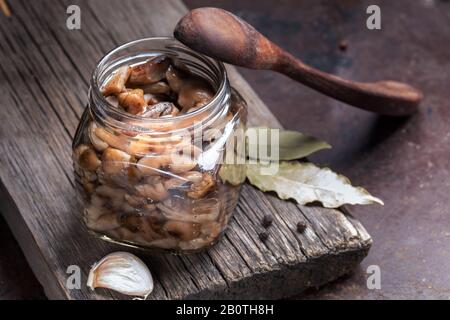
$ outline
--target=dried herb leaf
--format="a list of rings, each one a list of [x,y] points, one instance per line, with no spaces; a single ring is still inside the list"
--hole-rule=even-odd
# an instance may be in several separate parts
[[[223,182],[225,183],[229,183],[235,186],[242,184],[246,179],[246,165],[244,164],[223,164],[220,169],[219,171],[219,175]]]
[[[258,135],[259,138],[257,142],[253,139],[247,139],[247,150],[251,150],[250,148],[254,148],[253,150],[260,150],[258,148],[267,148],[264,150],[268,150],[269,155],[258,154],[258,159],[262,160],[291,160],[300,159],[308,156],[317,151],[332,148],[327,142],[310,136],[305,135],[299,132],[279,129],[261,128],[247,128],[247,137]],[[259,135],[262,131],[259,130],[265,130],[268,138],[272,136],[272,130],[278,130],[279,142],[279,159],[274,159],[274,155],[269,154],[272,149],[272,143],[276,142],[269,139],[260,138],[265,135]],[[248,154],[252,154],[250,151]]]
[[[278,173],[274,175],[261,175],[261,165],[257,164],[251,165],[247,165],[247,177],[252,185],[256,186],[263,191],[275,191],[281,199],[293,199],[302,205],[317,201],[322,203],[325,208],[336,208],[346,204],[370,204],[377,203],[383,205],[382,200],[372,196],[364,189],[360,187],[353,187],[350,182],[346,177],[337,174],[326,168],[320,168],[311,163],[287,162],[280,162]]]

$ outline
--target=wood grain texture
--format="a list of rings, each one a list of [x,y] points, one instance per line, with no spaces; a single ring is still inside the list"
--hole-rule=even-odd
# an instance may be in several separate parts
[[[17,0],[10,3],[14,15],[8,19],[0,17],[0,91],[1,99],[0,116],[3,120],[0,129],[0,175],[2,186],[1,210],[17,238],[26,256],[49,298],[70,299],[108,299],[125,297],[105,290],[91,292],[84,286],[90,266],[104,255],[123,248],[96,239],[88,234],[81,219],[82,203],[75,195],[71,159],[71,140],[84,107],[90,74],[101,56],[121,43],[139,38],[160,35],[170,35],[176,22],[187,10],[179,0],[163,1],[74,1],[42,0],[32,1]],[[291,295],[312,286],[318,286],[349,272],[366,256],[372,240],[360,223],[341,211],[299,206],[264,193],[245,185],[236,213],[223,240],[205,253],[187,256],[159,255],[134,251],[147,263],[155,278],[155,289],[150,299],[207,298],[278,298]],[[249,103],[251,125],[268,125],[274,127],[280,125],[248,85],[234,69],[229,68],[231,81]],[[66,27],[66,7],[75,3],[80,6],[82,14],[82,30],[69,31]],[[65,285],[67,277],[66,270],[69,265],[81,266],[83,286],[81,290],[68,290]],[[264,243],[259,240],[258,233],[262,231],[261,220],[269,211],[276,217],[273,226],[268,229],[269,239]],[[296,223],[301,220],[309,225],[304,234],[296,233]]]

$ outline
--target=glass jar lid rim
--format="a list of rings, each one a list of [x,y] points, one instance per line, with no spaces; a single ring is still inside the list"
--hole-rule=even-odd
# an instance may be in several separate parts
[[[150,37],[148,38],[142,38],[125,43],[113,49],[103,56],[98,63],[91,77],[91,86],[90,95],[94,95],[97,100],[101,101],[112,115],[120,117],[125,120],[136,121],[140,122],[144,124],[147,123],[176,122],[186,120],[193,118],[216,105],[220,104],[223,95],[226,94],[227,89],[228,77],[226,69],[222,62],[199,53],[191,49],[172,37]],[[116,53],[138,44],[148,42],[151,41],[171,41],[175,43],[178,49],[182,49],[185,53],[187,52],[200,60],[215,63],[221,75],[221,79],[220,84],[213,98],[206,104],[200,108],[192,112],[177,116],[163,119],[159,118],[147,118],[122,111],[108,102],[108,101],[103,95],[100,90],[99,76],[101,75],[100,68]]]

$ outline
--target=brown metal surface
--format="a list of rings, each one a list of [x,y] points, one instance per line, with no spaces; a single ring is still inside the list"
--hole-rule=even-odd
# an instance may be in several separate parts
[[[363,185],[386,202],[386,206],[381,210],[377,207],[357,207],[352,210],[375,240],[368,257],[354,275],[296,298],[387,298],[450,298],[450,212],[447,202],[450,186],[450,50],[450,1],[420,0],[376,1],[382,12],[382,30],[373,31],[366,29],[366,7],[374,1],[343,0],[339,1],[290,0],[270,1],[221,1],[187,0],[189,7],[209,5],[219,6],[238,14],[275,42],[314,67],[348,78],[361,81],[371,81],[390,78],[411,83],[425,92],[425,99],[418,114],[409,119],[397,119],[381,117],[340,104],[273,72],[240,70],[264,101],[287,128],[299,130],[325,139],[333,145],[333,149],[314,156],[312,160],[346,174],[356,185]],[[0,284],[7,289],[0,291],[0,298],[34,298],[42,295],[12,237],[0,220],[2,260],[0,258]],[[381,269],[381,290],[368,290],[366,286],[366,267],[377,264]],[[341,49],[343,40],[348,44],[346,50]]]

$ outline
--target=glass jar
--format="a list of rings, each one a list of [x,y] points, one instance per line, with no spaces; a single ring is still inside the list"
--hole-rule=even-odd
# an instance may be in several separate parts
[[[73,153],[74,169],[78,188],[85,200],[84,219],[89,230],[105,240],[135,247],[163,249],[176,253],[195,252],[215,244],[226,228],[237,203],[240,186],[223,181],[219,173],[228,153],[235,152],[236,147],[229,143],[244,131],[247,112],[245,100],[229,85],[226,71],[222,63],[205,57],[187,48],[172,38],[149,38],[131,42],[117,48],[102,58],[92,75],[89,93],[89,101],[81,119],[73,143]],[[185,64],[192,73],[207,80],[216,93],[210,102],[194,111],[172,117],[154,119],[130,114],[110,104],[101,92],[102,86],[115,70],[125,65],[134,65],[160,54],[175,58]],[[233,163],[233,170],[239,172],[245,169],[238,163]]]

